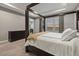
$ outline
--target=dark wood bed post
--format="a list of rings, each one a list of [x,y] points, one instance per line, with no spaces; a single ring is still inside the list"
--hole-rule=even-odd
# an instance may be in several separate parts
[[[44,17],[40,17],[39,22],[39,32],[42,32],[42,28],[45,32],[45,19],[47,18]],[[43,24],[43,29],[42,26],[42,22]],[[44,19],[42,19],[42,18],[43,18]],[[43,23],[42,21],[43,20]]]
[[[25,43],[27,40],[28,35],[29,37],[29,14],[30,8],[40,3],[32,3],[26,7],[25,14]]]
[[[26,8],[25,13],[25,43],[27,40],[27,38],[29,34],[29,10],[30,9]]]
[[[79,18],[79,11],[77,11],[76,14],[76,28],[78,32],[79,32],[78,26],[79,28],[78,24]]]
[[[76,12],[76,28],[78,31],[78,22],[77,24],[78,18],[78,14],[77,16],[78,12]]]
[[[45,29],[46,25],[45,27],[46,23],[46,18],[44,16],[44,22],[43,20],[44,23],[43,25],[44,29],[44,33],[46,30]]]
[[[40,16],[39,21],[39,32],[42,32],[42,18]]]

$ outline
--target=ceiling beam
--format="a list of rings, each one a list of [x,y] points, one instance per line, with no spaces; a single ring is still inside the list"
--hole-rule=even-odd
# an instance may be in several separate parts
[[[45,16],[45,18],[53,17],[57,16],[64,15],[75,13],[78,11],[69,11],[71,12],[67,12],[60,14],[62,13],[51,15]]]
[[[36,15],[40,16],[41,17],[45,17],[35,12],[34,10],[30,9],[28,10]]]
[[[26,7],[26,11],[28,8],[29,11],[36,15],[40,16],[41,17],[45,17],[37,13],[33,10],[30,8],[32,7],[39,4],[40,3],[32,3],[30,4]]]
[[[51,15],[45,16],[45,18],[56,17],[54,16],[59,16],[59,14],[54,14],[56,15]]]
[[[72,11],[64,13],[64,15],[68,14],[72,14],[78,12],[76,11]]]
[[[32,3],[28,5],[27,8],[29,8],[29,9],[34,6],[40,3]]]

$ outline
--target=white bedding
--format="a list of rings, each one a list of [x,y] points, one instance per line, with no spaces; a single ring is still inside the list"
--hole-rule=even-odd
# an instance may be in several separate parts
[[[78,38],[75,38],[70,41],[63,41],[61,40],[61,34],[59,33],[55,35],[55,33],[48,33],[48,34],[42,35],[38,37],[36,41],[31,41],[30,43],[29,41],[26,42],[25,46],[30,45],[37,47],[38,48],[56,56],[73,56],[73,55],[78,55],[79,54],[78,51],[77,51],[79,48],[78,49],[74,48],[77,47],[78,44],[79,44],[79,43],[74,44],[74,39],[76,43],[76,39],[78,39]],[[54,34],[54,35],[51,36],[51,35],[48,36],[48,34]],[[49,37],[50,36],[50,37]],[[57,37],[57,38],[56,37]],[[78,41],[77,42],[78,42]],[[76,46],[75,46],[76,45]]]
[[[54,38],[61,38],[62,37],[62,33],[54,33],[51,32],[41,35],[41,37],[45,37]]]
[[[79,33],[77,33],[77,37],[79,37]]]

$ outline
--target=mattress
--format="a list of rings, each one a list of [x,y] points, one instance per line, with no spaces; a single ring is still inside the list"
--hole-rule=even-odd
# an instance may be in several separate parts
[[[49,53],[56,56],[73,56],[74,54],[74,49],[73,40],[69,41],[62,41],[61,36],[61,34],[59,33],[55,35],[50,36],[52,35],[49,34],[54,34],[56,33],[50,33],[46,34],[45,34],[38,37],[37,40],[29,42],[28,40],[26,44],[25,45],[25,46],[29,45],[34,46]],[[49,35],[49,36],[48,37],[48,35]],[[59,35],[59,36],[58,37],[58,35]],[[56,39],[56,37],[57,37],[57,38]]]

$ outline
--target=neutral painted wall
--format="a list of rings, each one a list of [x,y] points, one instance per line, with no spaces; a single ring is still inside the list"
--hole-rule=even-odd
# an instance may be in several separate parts
[[[25,19],[24,18],[26,17],[14,14],[4,11],[0,10],[0,41],[3,40],[8,40],[8,31],[13,31],[24,30],[25,28]]]
[[[75,29],[76,29],[76,13],[72,14],[69,14],[64,16],[64,30],[68,28]]]

